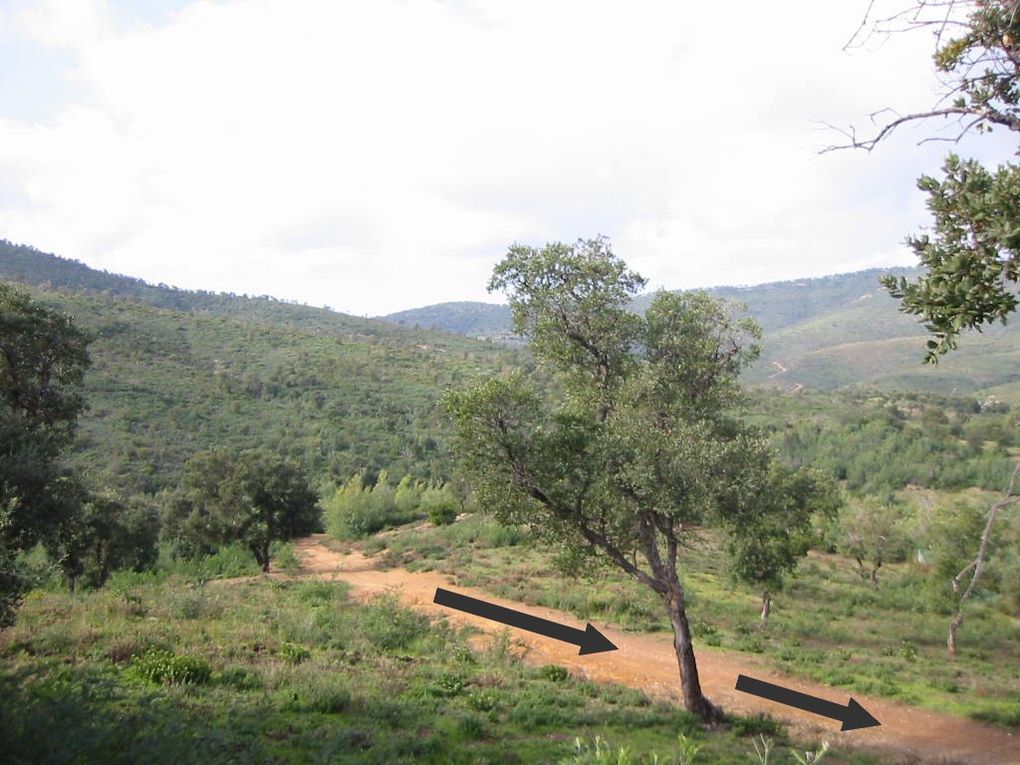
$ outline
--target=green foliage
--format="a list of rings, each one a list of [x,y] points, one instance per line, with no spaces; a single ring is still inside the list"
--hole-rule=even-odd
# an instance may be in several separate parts
[[[326,532],[339,539],[348,540],[359,539],[384,529],[427,517],[435,525],[451,524],[461,510],[462,504],[449,484],[432,484],[404,476],[395,489],[390,485],[388,472],[382,470],[373,486],[366,486],[364,474],[356,474],[323,501]]]
[[[974,160],[964,161],[952,153],[945,161],[943,180],[923,175],[917,186],[928,194],[928,206],[934,218],[934,235],[924,234],[908,239],[910,245],[927,271],[915,282],[890,277],[882,281],[893,296],[902,301],[904,311],[921,316],[934,336],[928,343],[927,359],[933,362],[956,345],[956,340],[962,330],[978,328],[997,320],[1004,321],[1018,306],[1012,286],[1020,275],[1020,168],[1012,164],[1001,166],[993,173]],[[1016,108],[1015,96],[1011,108]]]
[[[1020,168],[1011,162],[991,172],[976,161],[950,154],[945,161],[943,180],[923,175],[917,186],[928,194],[928,206],[934,218],[933,233],[907,239],[926,271],[916,282],[890,276],[882,281],[893,296],[901,300],[903,312],[921,316],[933,338],[927,341],[927,360],[933,363],[954,347],[961,332],[1004,319],[1016,310],[1015,284],[1020,271]],[[1020,67],[1017,63],[1016,42],[1020,35],[1020,23],[1013,0],[981,0],[951,4],[949,16],[936,2],[921,2],[911,15],[916,25],[938,24],[941,28],[934,60],[943,77],[944,96],[933,110],[899,119],[881,131],[875,140],[855,145],[872,147],[901,122],[936,116],[957,118],[964,126],[962,131],[990,132],[995,125],[1020,132]]]
[[[841,394],[810,395],[794,397],[755,397],[755,408],[760,412],[759,419],[773,429],[772,441],[783,460],[792,465],[808,465],[833,477],[853,494],[882,496],[910,485],[941,489],[960,489],[976,486],[997,491],[1012,468],[1009,452],[997,447],[974,449],[961,439],[968,427],[981,431],[1001,422],[1002,412],[995,403],[979,404],[977,400],[916,393],[849,392]]]
[[[540,676],[552,682],[561,682],[565,680],[569,677],[569,671],[564,667],[557,665],[545,665],[539,669]]]
[[[206,588],[205,597],[219,605],[190,620],[174,617],[181,579],[146,577],[130,589],[145,617],[124,610],[124,598],[109,587],[72,597],[64,592],[33,593],[0,646],[0,736],[6,761],[46,764],[75,762],[210,764],[228,762],[422,763],[428,765],[467,762],[500,764],[557,762],[572,754],[571,741],[600,735],[633,753],[636,762],[654,762],[686,765],[677,732],[699,749],[695,765],[729,765],[742,759],[745,743],[725,728],[706,735],[689,715],[667,702],[650,703],[643,693],[569,678],[555,683],[535,682],[535,669],[519,661],[463,660],[470,652],[466,636],[428,623],[406,647],[382,649],[364,629],[366,621],[393,619],[395,611],[349,597],[341,582],[252,580]],[[181,681],[179,669],[152,680],[138,676],[132,666],[151,651],[206,660],[212,671],[205,683]],[[312,655],[297,663],[281,660],[280,649],[285,642],[305,646]],[[877,759],[854,754],[832,759],[840,765],[877,765]],[[427,688],[455,689],[459,692],[432,694]]]
[[[785,504],[769,494],[788,491],[788,475],[776,480],[769,448],[761,432],[741,421],[735,411],[741,398],[737,375],[757,356],[760,331],[752,321],[733,317],[729,308],[704,293],[657,293],[642,318],[628,311],[630,301],[645,282],[612,253],[603,237],[571,244],[552,243],[540,250],[515,244],[496,268],[489,287],[507,291],[517,333],[529,335],[533,352],[555,375],[563,395],[540,392],[519,374],[494,379],[468,390],[449,393],[444,402],[456,425],[455,446],[481,500],[504,523],[530,526],[538,537],[582,555],[599,556],[657,592],[670,616],[680,646],[688,643],[685,596],[676,567],[680,545],[689,541],[691,528],[713,523],[743,535],[745,531],[787,533],[761,521],[761,507],[779,510]],[[720,713],[699,693],[692,653],[678,648],[687,708],[705,720],[717,720]],[[805,501],[814,493],[812,477],[803,475],[798,495]],[[772,569],[787,565],[763,553],[757,557]],[[747,562],[753,553],[747,548],[736,557]]]
[[[79,578],[83,578],[86,585],[95,588],[103,586],[114,570],[125,569],[140,571],[151,567],[157,559],[157,544],[160,528],[158,510],[139,496],[126,500],[108,490],[90,497],[81,510],[61,531],[58,543],[53,546],[59,550],[59,561],[73,591]]]
[[[201,657],[182,655],[174,655],[171,651],[152,649],[136,659],[131,664],[130,670],[133,675],[148,682],[159,684],[204,684],[209,682],[212,672],[209,663]]]
[[[973,502],[960,501],[937,509],[929,529],[926,540],[932,565],[931,575],[928,579],[928,593],[931,606],[942,613],[950,613],[956,609],[958,597],[952,586],[953,579],[974,560],[985,523],[985,513],[987,509]],[[991,566],[979,583],[975,596],[981,596],[996,587],[997,571]],[[994,559],[997,552],[997,545],[993,544],[988,555]]]
[[[884,563],[896,563],[905,560],[910,551],[910,544],[902,528],[899,517],[894,509],[872,498],[866,498],[852,503],[840,514],[839,523],[840,535],[838,545],[840,552],[856,561],[861,578],[877,583],[879,570]]]
[[[296,464],[263,451],[251,450],[235,456],[223,449],[198,453],[187,464],[181,487],[166,499],[164,521],[167,538],[180,540],[194,552],[209,551],[217,545],[235,541],[243,544],[252,552],[264,572],[269,570],[272,542],[292,539],[319,529],[320,519],[317,496]]]
[[[279,653],[280,657],[285,661],[292,664],[298,664],[310,657],[311,653],[308,649],[295,643],[284,642],[280,644]]]
[[[439,488],[431,488],[423,492],[420,507],[425,513],[429,521],[436,525],[447,525],[454,522],[460,510],[460,504],[446,486]]]
[[[10,624],[24,587],[16,562],[17,553],[29,549],[39,542],[55,546],[58,537],[73,521],[82,501],[82,491],[75,479],[59,464],[59,458],[74,436],[77,419],[85,404],[82,391],[85,371],[90,362],[87,351],[88,337],[67,316],[43,307],[25,293],[0,282],[0,445],[0,567],[0,627]]]
[[[356,474],[323,501],[323,511],[327,533],[339,539],[357,539],[377,532],[389,526],[398,525],[424,517],[420,507],[423,486],[407,477],[401,481],[396,490],[389,484],[388,472],[383,471],[378,477],[374,486],[366,486],[363,473]]]
[[[754,514],[746,514],[729,536],[728,545],[733,573],[738,579],[774,590],[782,586],[783,576],[792,572],[811,546],[811,521],[814,516],[833,517],[839,505],[839,497],[832,483],[806,471],[796,472],[781,466],[775,466],[769,479],[769,487],[763,494]]]

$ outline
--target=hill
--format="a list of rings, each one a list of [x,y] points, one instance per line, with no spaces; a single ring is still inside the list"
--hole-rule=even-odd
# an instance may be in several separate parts
[[[444,389],[516,363],[511,350],[450,334],[402,328],[321,309],[262,298],[184,291],[99,272],[78,263],[5,242],[0,244],[0,279],[17,283],[45,304],[72,315],[77,323],[95,336],[90,348],[93,364],[86,378],[87,411],[80,420],[76,465],[135,491],[153,492],[173,485],[178,468],[196,451],[224,444],[239,449],[265,445],[300,460],[317,480],[344,480],[357,470],[411,473],[423,478],[448,476],[449,464],[439,445],[444,422],[438,401]]]
[[[786,390],[864,388],[895,390],[924,390],[948,394],[993,395],[1008,401],[1020,401],[1020,373],[1015,372],[1020,352],[1020,335],[1012,325],[965,335],[958,350],[935,367],[923,365],[925,330],[917,318],[902,313],[878,282],[883,274],[916,275],[918,269],[890,268],[740,287],[726,286],[706,290],[712,294],[741,305],[763,327],[762,356],[744,378],[751,385],[777,387]],[[511,333],[508,307],[482,303],[444,303],[384,316],[379,319],[478,336],[505,338]],[[634,310],[645,310],[653,297],[647,293],[634,301]]]
[[[511,335],[511,315],[509,307],[505,305],[480,302],[447,302],[390,314],[378,317],[380,320],[404,326],[436,329],[479,338],[504,338]]]

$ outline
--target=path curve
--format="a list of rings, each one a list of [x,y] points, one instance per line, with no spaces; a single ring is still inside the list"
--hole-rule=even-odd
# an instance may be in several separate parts
[[[847,691],[781,675],[765,667],[763,660],[698,646],[698,668],[705,694],[728,710],[740,714],[767,713],[788,723],[798,735],[843,746],[849,745],[899,756],[905,763],[946,763],[952,765],[1020,765],[1020,736],[976,722],[885,700],[858,695],[854,697],[883,724],[879,727],[840,733],[837,723],[827,724],[815,716],[734,691],[737,674],[743,673],[845,704]],[[377,560],[358,552],[340,553],[324,547],[325,535],[314,535],[295,542],[305,577],[344,580],[354,587],[354,595],[364,597],[387,592],[397,593],[401,601],[417,610],[456,624],[470,624],[491,635],[505,629],[481,618],[443,608],[431,603],[437,587],[455,586],[459,592],[584,629],[584,624],[572,615],[549,608],[522,605],[470,587],[458,586],[456,578],[434,572],[410,572],[402,568],[378,570]],[[574,674],[596,682],[616,682],[644,691],[653,697],[679,701],[678,670],[670,636],[659,634],[630,634],[599,621],[596,625],[620,650],[578,657],[576,647],[515,629],[513,639],[526,650],[526,661],[536,664],[554,663],[567,667]]]

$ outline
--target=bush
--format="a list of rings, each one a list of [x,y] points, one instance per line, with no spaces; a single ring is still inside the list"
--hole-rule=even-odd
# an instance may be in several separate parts
[[[554,682],[561,682],[566,680],[569,676],[568,670],[564,667],[557,665],[545,665],[539,669],[539,675],[545,679]]]
[[[387,472],[381,471],[373,488],[366,487],[361,473],[355,475],[323,502],[326,532],[339,539],[358,539],[377,532],[389,526],[399,525],[424,517],[418,506],[411,507],[410,503],[413,493],[402,481],[403,490],[400,495],[401,502],[397,502],[397,492],[389,485]]]
[[[308,649],[295,643],[284,642],[280,644],[279,653],[280,658],[289,663],[294,664],[298,664],[310,657],[311,653]]]
[[[177,656],[169,651],[158,649],[151,649],[142,656],[137,658],[132,662],[130,670],[133,675],[149,682],[160,684],[205,684],[210,680],[212,672],[209,663],[200,657],[188,656]]]

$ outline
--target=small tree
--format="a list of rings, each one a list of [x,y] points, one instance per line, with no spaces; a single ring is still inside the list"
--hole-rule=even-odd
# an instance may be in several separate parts
[[[840,517],[840,540],[838,546],[839,551],[855,560],[861,580],[870,581],[873,586],[877,586],[879,570],[884,563],[902,561],[907,553],[908,542],[899,525],[893,509],[871,498],[866,498],[849,506]]]
[[[456,448],[484,506],[504,522],[530,526],[537,538],[557,542],[576,556],[594,556],[615,566],[660,595],[672,626],[685,706],[704,721],[718,724],[723,714],[701,691],[688,617],[681,550],[702,525],[714,523],[738,534],[753,526],[760,507],[772,507],[772,456],[765,437],[733,416],[740,397],[737,375],[757,354],[758,327],[748,320],[735,321],[723,304],[702,293],[657,293],[643,318],[628,311],[631,299],[646,282],[613,254],[602,237],[569,245],[553,243],[540,250],[516,244],[496,268],[489,287],[507,292],[517,333],[530,336],[532,352],[557,376],[559,394],[540,395],[519,373],[446,396],[446,405],[456,424]]]
[[[263,571],[269,571],[271,542],[291,539],[317,530],[321,521],[316,495],[298,466],[262,451],[246,451],[235,457],[221,449],[196,454],[185,466],[181,487],[167,504],[171,535],[181,537],[195,551],[207,546],[237,541],[243,543],[253,554]]]
[[[761,626],[765,625],[771,612],[773,594],[782,588],[785,574],[792,572],[811,545],[812,516],[817,513],[827,516],[834,515],[839,504],[838,495],[831,483],[822,477],[778,467],[771,474],[769,491],[764,494],[755,514],[746,519],[739,533],[730,535],[729,547],[734,575],[740,580],[760,587],[762,591],[759,621]]]
[[[82,506],[81,512],[72,524],[67,524],[56,550],[61,567],[67,577],[71,593],[76,591],[79,578],[84,578],[88,587],[101,588],[115,569],[126,568],[140,570],[156,562],[159,518],[155,509],[137,498],[125,501],[112,492],[104,492],[90,497]]]
[[[992,531],[1001,512],[1020,502],[1020,489],[1017,485],[1020,467],[1018,463],[1002,496],[984,514],[972,508],[957,506],[938,524],[934,534],[933,546],[936,557],[934,574],[939,578],[940,589],[948,596],[953,614],[947,633],[947,652],[953,658],[957,652],[957,634],[965,619],[965,605],[970,598],[979,592],[995,547]],[[973,551],[977,536],[977,552]]]

